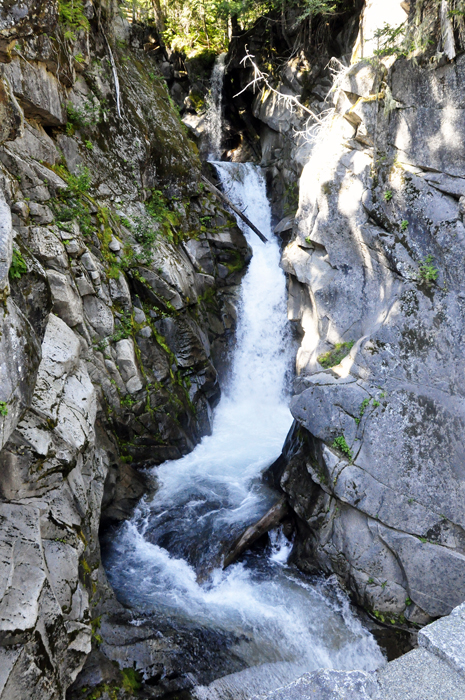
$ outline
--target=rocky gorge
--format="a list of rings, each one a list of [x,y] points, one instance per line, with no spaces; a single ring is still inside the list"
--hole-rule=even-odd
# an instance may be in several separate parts
[[[247,687],[241,658],[229,659],[225,631],[194,626],[188,620],[174,629],[159,614],[141,617],[113,592],[102,563],[101,546],[140,503],[158,491],[151,467],[167,462],[173,470],[212,431],[213,413],[226,386],[241,305],[240,286],[253,254],[245,235],[201,177],[218,177],[198,156],[208,154],[207,95],[212,64],[189,63],[161,46],[155,27],[128,23],[113,1],[82,3],[85,22],[68,37],[57,1],[31,0],[17,5],[7,1],[0,10],[0,259],[2,314],[0,333],[0,553],[0,698],[5,699],[172,697],[247,697],[270,690],[262,679]],[[463,18],[456,3],[367,1],[352,6],[318,43],[259,19],[253,31],[232,38],[220,85],[224,128],[218,160],[259,163],[268,187],[287,285],[288,347],[296,350],[296,370],[290,402],[293,423],[280,456],[267,471],[267,479],[287,502],[285,532],[294,539],[289,561],[311,576],[332,575],[376,625],[413,634],[465,601],[463,409],[463,288],[465,188],[463,142]],[[378,688],[369,674],[338,683],[315,673],[321,697],[377,697]],[[241,62],[248,50],[260,67],[271,61],[268,77],[253,84],[253,69]],[[232,679],[229,694],[213,684],[223,676]],[[420,632],[420,645],[428,649],[428,631]]]

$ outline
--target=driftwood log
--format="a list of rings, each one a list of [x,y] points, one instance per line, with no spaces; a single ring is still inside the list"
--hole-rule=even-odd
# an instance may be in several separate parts
[[[211,192],[217,196],[227,204],[247,225],[253,231],[254,231],[265,244],[269,241],[252,222],[235,206],[227,196],[216,187],[205,177],[201,174],[201,178],[203,182]]]
[[[249,526],[241,536],[235,541],[230,550],[225,556],[223,562],[223,570],[231,564],[247,549],[258,539],[267,532],[277,526],[290,509],[283,496],[278,502],[273,505],[270,509],[256,524]]]

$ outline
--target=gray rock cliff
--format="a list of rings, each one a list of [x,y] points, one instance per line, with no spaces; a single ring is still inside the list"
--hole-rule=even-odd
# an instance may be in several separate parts
[[[289,277],[289,317],[302,335],[296,361],[298,374],[291,409],[296,422],[286,447],[286,465],[280,482],[300,520],[296,557],[302,566],[336,573],[360,603],[384,623],[421,625],[448,613],[465,599],[464,489],[465,485],[463,368],[464,301],[463,274],[465,248],[464,207],[463,112],[464,56],[448,60],[439,44],[426,59],[419,50],[416,58],[357,60],[336,82],[333,113],[322,131],[300,179],[300,199],[292,239],[283,254],[282,264]],[[431,32],[439,20],[431,8],[423,16]]]

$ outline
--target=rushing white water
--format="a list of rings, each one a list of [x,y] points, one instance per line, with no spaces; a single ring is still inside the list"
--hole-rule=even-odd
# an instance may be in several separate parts
[[[154,469],[161,486],[151,502],[142,502],[132,521],[121,527],[107,555],[106,566],[111,582],[123,602],[148,613],[154,611],[169,618],[171,624],[193,624],[235,635],[237,640],[231,651],[249,666],[285,662],[285,680],[317,667],[376,669],[384,660],[373,638],[350,612],[348,602],[333,582],[307,578],[286,563],[291,546],[280,532],[272,536],[269,555],[253,555],[223,571],[217,567],[207,575],[206,561],[218,561],[224,541],[231,540],[250,523],[259,519],[276,497],[260,483],[260,474],[279,454],[291,422],[286,393],[286,375],[292,357],[287,333],[285,276],[279,266],[280,251],[271,231],[271,218],[263,177],[256,166],[227,163],[214,163],[228,195],[270,240],[265,245],[251,231],[245,231],[254,253],[242,285],[237,332],[230,382],[215,412],[212,436],[205,437],[191,454]]]
[[[222,96],[225,67],[226,53],[218,55],[213,68],[210,84],[210,94],[208,98],[208,106],[206,116],[206,124],[209,144],[209,150],[208,159],[211,160],[219,159],[221,155],[221,145],[223,129],[222,128]]]

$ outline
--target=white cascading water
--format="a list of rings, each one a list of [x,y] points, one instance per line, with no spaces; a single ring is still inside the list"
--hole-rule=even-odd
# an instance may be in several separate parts
[[[228,56],[224,53],[218,56],[213,67],[210,84],[210,94],[208,98],[208,106],[206,114],[206,124],[209,150],[208,157],[210,161],[221,157],[222,126],[222,96],[226,56]]]
[[[383,657],[374,639],[352,613],[347,600],[335,583],[319,577],[308,578],[287,563],[290,545],[281,533],[275,533],[266,554],[250,554],[223,572],[218,565],[212,571],[205,562],[218,562],[225,541],[231,540],[249,524],[259,519],[277,497],[259,481],[261,472],[277,458],[291,423],[285,379],[293,352],[286,331],[286,283],[280,264],[280,250],[271,230],[271,216],[264,179],[259,168],[250,164],[214,163],[227,194],[270,240],[265,245],[239,221],[253,249],[253,256],[242,284],[235,348],[233,352],[231,379],[214,414],[213,432],[188,455],[179,460],[167,462],[153,470],[161,486],[152,501],[143,500],[131,521],[120,528],[106,555],[107,572],[120,600],[140,612],[165,617],[170,625],[189,624],[238,636],[232,652],[249,667],[273,663],[274,674],[264,665],[261,685],[276,687],[306,672],[320,667],[373,670],[383,664]]]

